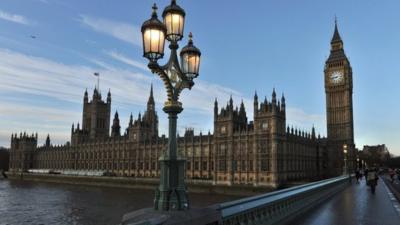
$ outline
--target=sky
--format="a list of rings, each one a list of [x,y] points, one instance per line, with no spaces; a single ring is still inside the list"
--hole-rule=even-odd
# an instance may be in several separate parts
[[[309,131],[313,125],[322,136],[326,135],[326,111],[323,68],[330,49],[330,42],[334,29],[334,19],[336,15],[346,54],[353,68],[355,141],[358,149],[365,145],[386,144],[392,154],[400,155],[400,102],[400,91],[398,87],[400,80],[400,0],[377,1],[373,0],[340,0],[336,1],[322,0],[277,1],[267,0],[238,1],[224,0],[177,0],[178,4],[186,10],[185,38],[181,41],[180,46],[186,45],[188,32],[193,32],[194,43],[202,52],[200,75],[191,91],[185,90],[180,96],[185,110],[179,115],[178,130],[182,135],[186,128],[194,128],[195,133],[213,131],[213,102],[216,97],[220,105],[225,105],[231,95],[238,106],[243,99],[249,120],[253,118],[252,102],[255,90],[260,98],[266,95],[269,100],[274,87],[280,97],[284,92],[287,108],[287,125]],[[158,3],[159,15],[170,0],[84,0],[0,0],[0,146],[9,147],[11,133],[25,131],[29,133],[38,132],[40,145],[49,133],[53,143],[62,144],[70,140],[71,123],[81,122],[83,94],[87,87],[90,97],[97,82],[94,72],[100,72],[100,89],[104,99],[108,90],[112,92],[112,116],[117,109],[123,130],[128,126],[130,112],[136,117],[138,113],[144,111],[152,83],[160,122],[160,133],[167,133],[167,118],[161,109],[166,97],[165,91],[159,78],[147,70],[147,60],[142,57],[141,24],[150,17],[152,3]],[[167,54],[159,63],[166,63]]]

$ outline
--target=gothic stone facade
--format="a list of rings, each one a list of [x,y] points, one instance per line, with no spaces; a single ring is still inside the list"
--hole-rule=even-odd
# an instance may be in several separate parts
[[[300,131],[286,125],[286,105],[284,96],[278,99],[274,89],[270,100],[259,101],[257,94],[253,97],[254,117],[249,123],[243,102],[236,108],[231,98],[226,106],[220,108],[216,99],[214,106],[214,133],[194,135],[193,130],[188,129],[182,137],[178,137],[178,152],[187,159],[186,168],[186,178],[206,180],[215,185],[232,185],[277,186],[294,181],[312,180],[341,173],[343,157],[342,144],[353,144],[352,125],[351,78],[351,68],[341,52],[337,53],[337,26],[331,43],[332,47],[325,71],[328,121],[328,139],[316,136],[314,128],[309,132]],[[16,171],[34,168],[62,170],[96,170],[111,171],[120,176],[147,177],[159,177],[159,164],[158,159],[167,146],[167,139],[164,135],[160,136],[158,132],[158,118],[151,89],[146,111],[142,117],[141,113],[134,121],[131,114],[129,126],[121,136],[121,129],[117,111],[115,114],[111,128],[111,136],[109,130],[110,124],[111,92],[108,93],[106,101],[102,100],[100,92],[95,89],[91,101],[89,101],[87,90],[84,95],[82,127],[72,125],[70,142],[62,146],[52,146],[48,137],[44,146],[38,147],[37,135],[13,134],[11,140],[10,169]],[[345,84],[329,81],[333,77],[331,69],[337,67],[344,71]],[[341,43],[339,51],[343,51]],[[347,123],[341,123],[343,118]]]

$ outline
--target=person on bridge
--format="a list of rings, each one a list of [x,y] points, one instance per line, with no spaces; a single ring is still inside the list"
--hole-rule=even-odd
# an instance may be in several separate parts
[[[395,173],[394,169],[389,168],[389,174],[391,181],[392,184],[394,181]]]
[[[366,184],[367,185],[368,185],[368,181],[367,183],[368,179],[367,180],[368,176],[368,168],[365,168],[364,173]]]
[[[357,184],[359,184],[359,181],[362,176],[360,170],[358,169],[356,169],[355,173]]]
[[[397,177],[400,181],[400,169],[398,168],[396,168],[395,171],[396,175],[397,173]]]
[[[368,173],[367,180],[367,185],[370,186],[372,194],[375,194],[375,188],[377,184],[377,182],[379,178],[378,179],[377,169],[373,169],[375,168],[371,169]]]

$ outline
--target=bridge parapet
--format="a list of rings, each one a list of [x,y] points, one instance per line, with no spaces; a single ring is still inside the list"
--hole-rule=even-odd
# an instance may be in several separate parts
[[[220,204],[218,209],[221,215],[221,220],[218,224],[229,225],[262,224],[268,225],[279,224],[284,224],[289,222],[298,215],[315,206],[324,200],[341,190],[349,184],[349,177],[347,176],[338,177],[329,179],[294,187],[273,192],[261,195],[246,198]]]
[[[185,211],[165,212],[155,211],[152,209],[144,209],[130,213],[125,215],[122,222],[123,225],[136,225],[140,224],[159,225],[176,225],[180,224],[203,225],[264,225],[287,224],[302,213],[315,206],[346,187],[350,184],[348,176],[341,176],[281,190],[224,203],[214,205],[201,209],[192,209]]]

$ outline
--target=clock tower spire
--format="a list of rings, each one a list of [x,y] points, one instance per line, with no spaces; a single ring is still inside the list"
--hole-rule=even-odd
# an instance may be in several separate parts
[[[354,137],[353,114],[353,105],[352,96],[353,92],[352,75],[352,69],[349,61],[345,54],[343,46],[343,42],[340,35],[337,23],[335,18],[335,24],[334,33],[330,43],[331,47],[330,54],[325,64],[324,74],[325,78],[326,107],[327,115],[327,132],[329,157],[331,164],[329,169],[332,171],[332,175],[338,175],[342,173],[344,160],[343,147],[345,144],[349,150],[348,156],[349,167],[352,157],[354,157]]]

